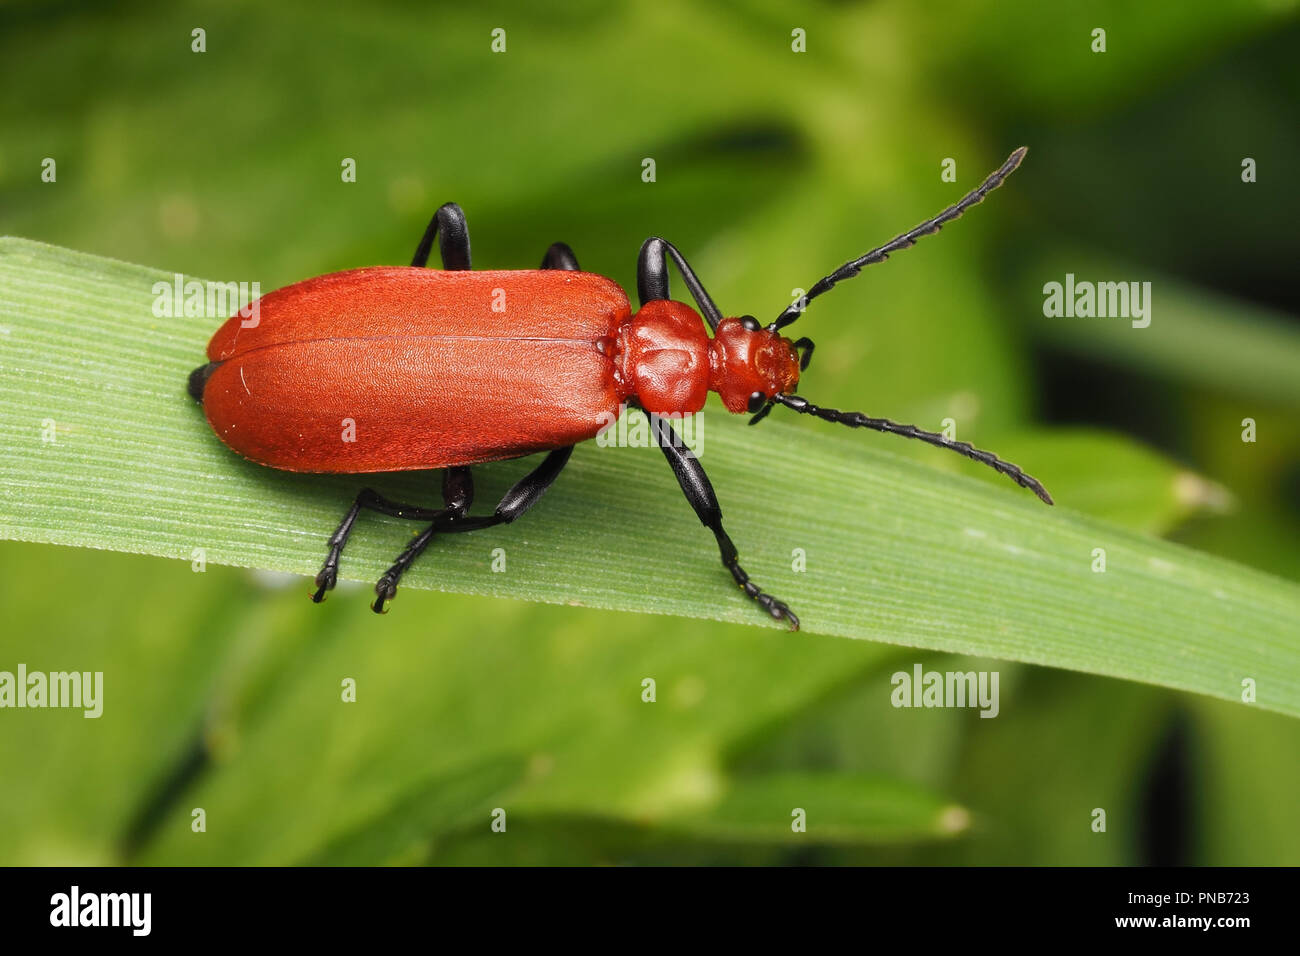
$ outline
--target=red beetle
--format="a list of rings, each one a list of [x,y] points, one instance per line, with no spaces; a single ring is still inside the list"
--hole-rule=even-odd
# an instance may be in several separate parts
[[[209,363],[192,372],[188,386],[220,440],[255,463],[290,471],[345,474],[443,468],[443,508],[433,509],[390,501],[368,488],[361,491],[331,539],[313,598],[319,602],[336,583],[340,555],[362,507],[428,524],[376,583],[376,612],[393,598],[399,579],[437,533],[466,532],[513,521],[534,505],[563,469],[576,443],[593,437],[626,403],[651,413],[652,432],[698,517],[715,535],[724,565],[744,592],[770,614],[798,629],[796,614],[749,579],[725,530],[714,491],[698,460],[661,415],[698,412],[713,390],[730,412],[751,412],[755,424],[777,404],[830,421],[918,438],[990,465],[1051,504],[1041,483],[988,452],[906,425],[816,406],[792,392],[812,356],[813,342],[783,338],[779,330],[796,320],[811,299],[957,217],[995,188],[1018,166],[1026,151],[1022,147],[971,193],[933,218],[824,277],[764,329],[752,316],[723,317],[678,249],[659,237],[644,242],[638,259],[639,310],[633,313],[622,289],[609,279],[581,271],[570,247],[554,243],[536,271],[470,271],[470,246],[464,215],[454,202],[437,210],[408,267],[374,267],[327,274],[273,292],[259,299],[257,321],[237,313],[218,330],[207,347]],[[491,515],[469,515],[473,492],[471,465],[548,451],[545,460],[507,492]],[[675,264],[702,313],[670,298],[665,253]],[[445,271],[424,269],[436,236]],[[340,441],[340,427],[347,418],[354,422],[355,441]]]

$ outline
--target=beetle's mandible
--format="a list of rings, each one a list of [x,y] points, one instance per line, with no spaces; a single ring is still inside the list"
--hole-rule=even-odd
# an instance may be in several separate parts
[[[331,538],[313,597],[318,603],[336,583],[341,554],[362,508],[421,522],[426,526],[379,579],[373,609],[384,612],[402,576],[437,534],[468,532],[515,521],[537,502],[561,472],[577,442],[592,438],[623,403],[650,411],[654,437],[699,519],[716,537],[722,563],[745,594],[773,617],[800,626],[794,611],[750,580],[724,527],[717,497],[697,458],[660,415],[697,412],[714,391],[730,412],[748,412],[756,424],[777,405],[836,423],[898,434],[950,449],[992,467],[1052,504],[1041,483],[993,454],[910,425],[815,405],[794,391],[814,352],[811,339],[790,340],[781,334],[813,300],[846,278],[933,233],[997,188],[1026,155],[1022,146],[974,190],[934,217],[830,273],[765,327],[751,316],[724,318],[679,250],[661,237],[648,239],[639,250],[637,279],[640,307],[634,314],[625,293],[609,279],[581,271],[572,249],[558,241],[549,248],[538,271],[471,271],[470,242],[462,209],[452,202],[438,209],[408,266],[363,268],[312,278],[262,296],[255,325],[237,313],[218,330],[207,347],[208,363],[191,373],[188,386],[217,435],[233,450],[259,464],[290,471],[343,474],[444,468],[440,509],[394,502],[367,488],[360,492]],[[472,465],[546,451],[543,461],[508,490],[490,514],[472,514]],[[674,264],[700,311],[669,297],[668,262]],[[360,440],[342,443],[339,428],[344,419],[353,419]],[[424,269],[436,238],[444,270]]]

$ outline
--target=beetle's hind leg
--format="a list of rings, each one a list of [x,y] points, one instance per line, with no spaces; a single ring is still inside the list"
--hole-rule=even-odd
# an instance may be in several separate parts
[[[329,540],[329,552],[322,568],[315,578],[317,589],[311,599],[317,603],[323,601],[327,592],[335,587],[341,554],[350,536],[359,513],[364,508],[388,515],[415,520],[432,520],[439,511],[391,501],[368,487],[359,493],[338,527]]]
[[[417,536],[376,584],[377,599],[371,608],[382,614],[386,602],[393,599],[399,579],[427,547],[437,533],[460,533],[479,530],[512,522],[532,508],[553,483],[568,462],[574,446],[566,446],[549,452],[540,464],[512,486],[504,495],[491,515],[477,516],[466,514],[472,499],[472,479],[468,467],[449,469],[444,476],[444,497],[448,507],[432,514],[431,525]]]
[[[327,592],[335,587],[341,554],[352,532],[356,519],[363,508],[383,514],[406,519],[432,522],[449,514],[448,509],[432,509],[391,501],[370,488],[365,488],[359,493],[338,527],[329,540],[329,552],[322,568],[314,580],[318,588],[311,598],[318,603],[323,601]],[[444,479],[444,502],[448,501],[447,491],[449,474]],[[472,483],[468,492],[472,497]]]
[[[412,267],[424,267],[427,263],[435,236],[439,239],[440,255],[444,270],[471,270],[470,241],[464,212],[458,204],[450,202],[439,208],[431,220],[416,250],[411,263]]]
[[[581,271],[575,254],[570,246],[563,242],[556,242],[549,247],[543,258],[540,268],[544,270],[552,270]]]
[[[375,588],[376,598],[371,608],[377,613],[385,613],[385,605],[395,597],[397,586],[402,576],[429,545],[442,524],[464,518],[473,498],[473,482],[471,470],[466,466],[455,466],[444,471],[442,494],[445,508],[433,511],[424,511],[421,518],[432,522],[407,547],[377,581]]]

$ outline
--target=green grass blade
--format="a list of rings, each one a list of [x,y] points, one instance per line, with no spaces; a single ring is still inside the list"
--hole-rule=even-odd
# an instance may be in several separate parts
[[[1294,584],[1071,512],[1069,499],[1050,510],[1021,490],[946,473],[890,455],[888,436],[850,434],[819,422],[774,420],[753,429],[711,407],[705,416],[703,461],[718,489],[732,534],[754,579],[797,609],[807,631],[1023,661],[1121,677],[1237,700],[1247,677],[1257,682],[1259,706],[1300,715],[1300,589]],[[323,556],[325,539],[359,485],[358,478],[286,475],[245,463],[219,444],[184,391],[185,376],[201,359],[216,319],[153,317],[151,287],[169,274],[22,240],[0,240],[0,538],[139,552],[216,563],[314,574]],[[604,449],[587,444],[542,505],[516,525],[435,543],[403,585],[761,624],[757,610],[729,585],[710,539],[685,504],[659,453],[652,449]],[[343,561],[344,577],[373,581],[415,530],[398,521],[366,516]],[[429,475],[380,476],[373,484],[392,494],[429,502],[437,497]],[[477,500],[491,503],[523,470],[518,462],[484,467]],[[1093,571],[1095,548],[1106,551],[1106,573]],[[493,559],[505,555],[505,573],[493,573]],[[797,553],[806,557],[806,571],[793,570]]]

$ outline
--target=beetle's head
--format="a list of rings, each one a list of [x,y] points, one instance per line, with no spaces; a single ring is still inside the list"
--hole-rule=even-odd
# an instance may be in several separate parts
[[[759,324],[753,316],[723,318],[718,324],[711,343],[710,364],[710,389],[718,393],[728,411],[758,413],[778,394],[793,392],[802,369],[806,368],[812,352],[812,342],[806,339],[794,342]]]

